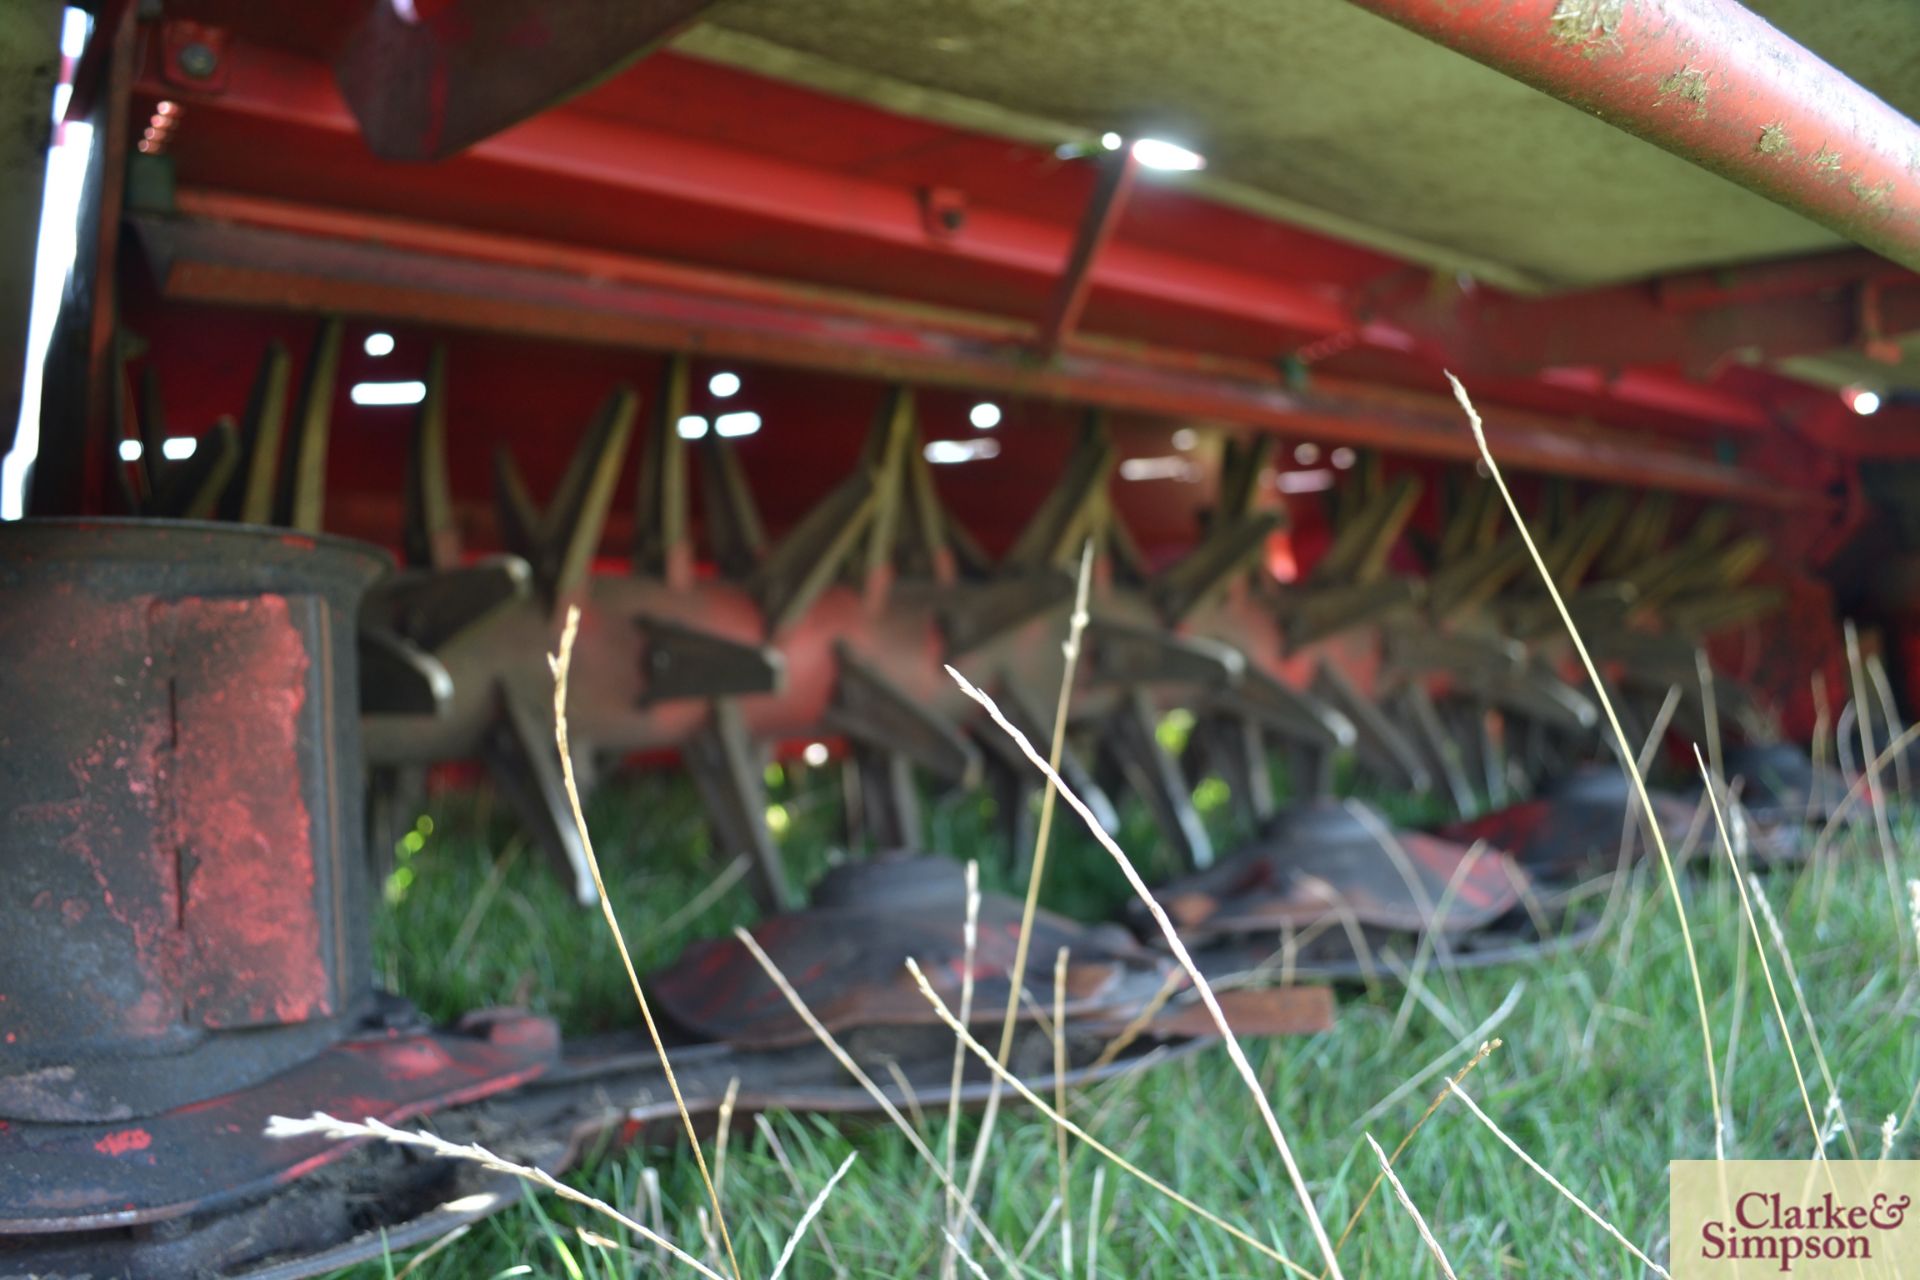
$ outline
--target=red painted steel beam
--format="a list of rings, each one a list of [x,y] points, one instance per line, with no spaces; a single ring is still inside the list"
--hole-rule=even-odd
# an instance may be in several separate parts
[[[374,153],[389,160],[429,161],[445,157],[565,99],[645,55],[711,6],[708,0],[377,0],[348,36],[335,66],[339,85]]]
[[[1366,8],[1786,206],[1906,267],[1920,270],[1920,126],[1733,0],[1353,0]]]
[[[1039,349],[1043,355],[1053,355],[1076,326],[1090,291],[1093,265],[1112,238],[1123,214],[1140,166],[1130,147],[1104,157],[1100,177],[1085,213],[1056,292],[1040,330]]]
[[[870,244],[1057,281],[1075,243],[1071,232],[1048,221],[973,205],[959,233],[932,237],[918,193],[910,188],[565,111],[541,116],[475,145],[462,158],[508,166],[515,180],[578,179],[602,186],[613,203],[627,196],[665,198],[698,209],[762,219],[774,229],[826,232]],[[1459,335],[1474,323],[1477,300],[1464,315],[1398,312],[1389,306],[1367,320],[1334,290],[1114,239],[1110,224],[1107,239],[1080,280],[1082,302],[1093,291],[1134,305],[1210,315],[1286,335],[1312,334],[1401,361],[1444,352],[1462,372],[1477,366]],[[148,66],[141,88],[188,101],[196,113],[226,112],[286,130],[351,135],[355,127],[334,83],[318,62],[233,39],[222,57],[227,80],[219,92],[197,96]],[[433,224],[391,222],[376,238],[421,249],[646,283],[665,273],[701,276],[697,288],[747,289],[760,296],[771,283],[757,277],[727,276],[633,257]],[[1720,428],[1759,429],[1768,421],[1756,405],[1666,373],[1636,370],[1631,377],[1605,380],[1598,393],[1621,406],[1688,418]],[[366,215],[222,195],[228,209],[256,205],[238,219],[356,238],[349,224]],[[1515,359],[1534,359],[1522,369],[1511,358],[1483,364],[1488,371],[1532,376],[1546,365],[1665,363],[1672,357],[1662,348],[1631,362],[1543,354],[1523,340]],[[832,291],[793,284],[778,289],[823,305]],[[183,210],[228,216],[182,192]],[[971,321],[1003,332],[1013,321],[974,316]],[[1584,335],[1595,330],[1574,313],[1566,321]],[[1525,339],[1539,330],[1523,317],[1516,330]]]
[[[1530,376],[1566,367],[1617,370],[1641,366],[1676,366],[1695,379],[1711,378],[1733,358],[1773,360],[1846,348],[1864,348],[1883,338],[1920,330],[1920,278],[1873,254],[1850,252],[1781,263],[1706,272],[1540,298],[1456,295],[1423,297],[1390,310],[1391,319],[1441,352],[1459,372]],[[1707,395],[1723,394],[1694,382],[1677,384]]]
[[[198,219],[138,218],[135,223],[166,296],[179,300],[311,312],[351,313],[393,321],[649,350],[686,350],[885,380],[1005,392],[1166,416],[1203,419],[1427,456],[1466,459],[1477,455],[1455,405],[1444,397],[1316,377],[1312,391],[1293,390],[1270,365],[1079,336],[1045,364],[1032,359],[1033,329],[865,299],[823,310],[817,292],[734,278],[732,287],[699,288],[694,277],[725,282],[721,273],[694,273],[635,261],[620,275],[545,269],[426,251],[407,241],[406,224],[333,213],[334,235],[316,235]],[[1680,443],[1496,408],[1488,413],[1489,439],[1513,467],[1722,497],[1780,509],[1817,505],[1821,498],[1713,459]],[[353,239],[337,235],[349,220],[362,224]]]
[[[1680,273],[1660,278],[1653,283],[1655,296],[1662,309],[1682,312],[1804,298],[1865,284],[1898,288],[1920,287],[1920,275],[1863,250],[1845,250],[1803,257]]]
[[[911,188],[580,113],[547,113],[475,144],[462,157],[506,166],[522,182],[568,179],[593,183],[616,202],[626,195],[672,200],[694,208],[761,219],[770,225],[829,232],[884,246],[906,248],[1054,280],[1071,251],[1072,232],[1045,221],[989,208],[971,207],[960,233],[936,239],[929,232],[918,192]],[[1092,287],[1154,304],[1202,310],[1290,333],[1331,333],[1351,325],[1347,307],[1332,291],[1119,241],[1108,246],[1091,274]],[[162,79],[150,63],[139,87],[156,96],[183,98],[201,111],[228,112],[283,128],[357,135],[354,119],[322,63],[235,39],[222,57],[228,80],[220,93],[197,97]]]

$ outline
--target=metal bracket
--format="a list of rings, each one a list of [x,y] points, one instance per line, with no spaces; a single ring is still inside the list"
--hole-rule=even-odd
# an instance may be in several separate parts
[[[1103,829],[1115,836],[1120,832],[1120,818],[1115,804],[1069,739],[1063,742],[1058,771],[1063,781],[1082,799]],[[1049,748],[1052,737],[1050,722],[1024,688],[1003,676],[1000,680],[997,702],[1009,722],[1043,755]],[[1040,789],[1045,780],[1010,737],[996,726],[982,726],[976,735],[1026,795]]]
[[[1358,733],[1351,720],[1319,697],[1279,679],[1252,664],[1247,666],[1235,688],[1219,700],[1219,705],[1258,722],[1267,732],[1326,751],[1354,747]]]
[[[286,396],[290,378],[290,357],[284,345],[276,340],[269,343],[258,370],[241,421],[241,444],[245,465],[234,476],[222,503],[222,517],[242,523],[260,525],[270,523],[286,410]]]
[[[721,697],[779,692],[785,685],[785,657],[773,647],[743,643],[674,622],[642,615],[634,620],[644,642],[640,662],[643,684],[639,701],[642,707],[673,699]]]
[[[368,589],[361,616],[367,626],[390,629],[430,653],[531,596],[532,568],[518,556],[498,556],[469,565],[443,570],[404,571],[386,576]]]
[[[838,678],[833,699],[822,721],[827,732],[844,735],[857,744],[899,753],[946,782],[964,786],[973,784],[979,777],[979,755],[967,737],[955,726],[901,690],[842,641],[836,647]]]
[[[678,588],[690,585],[693,578],[692,550],[687,527],[685,445],[677,427],[687,408],[689,373],[687,357],[677,354],[669,358],[660,397],[655,405],[643,451],[635,509],[632,566],[634,574],[659,578]]]
[[[818,504],[776,545],[748,580],[748,589],[761,606],[766,634],[771,638],[784,632],[835,579],[851,555],[874,510],[878,498],[873,477],[864,470],[845,481]]]
[[[1183,684],[1215,689],[1231,687],[1239,682],[1247,668],[1245,656],[1231,646],[1200,637],[1176,635],[1157,629],[1096,617],[1089,621],[1086,631],[1090,672],[1097,682],[1130,686],[1142,684]]]
[[[1154,584],[1151,592],[1168,624],[1178,624],[1203,604],[1215,598],[1232,579],[1245,572],[1259,556],[1272,532],[1284,524],[1284,517],[1276,511],[1245,517],[1209,536],[1197,549],[1164,572]]]
[[[443,664],[401,636],[387,630],[362,626],[357,633],[362,713],[437,716],[443,714],[455,694],[452,679]]]
[[[715,700],[708,718],[682,749],[683,760],[700,794],[717,851],[721,858],[746,854],[750,863],[750,886],[757,902],[767,912],[790,909],[795,901],[780,856],[765,823],[767,803],[761,766],[737,705],[729,699]]]
[[[595,904],[597,896],[582,837],[575,822],[564,785],[554,737],[545,718],[502,681],[496,684],[496,712],[483,740],[483,751],[490,773],[536,844],[566,868],[572,878],[576,900],[584,907]]]
[[[1350,586],[1307,588],[1286,597],[1284,623],[1289,644],[1297,649],[1356,628],[1380,622],[1417,600],[1421,585],[1409,578],[1384,577],[1368,583]]]
[[[1164,838],[1172,845],[1186,870],[1202,870],[1213,864],[1213,844],[1199,816],[1178,764],[1159,743],[1153,710],[1143,690],[1131,690],[1108,720],[1103,744],[1133,791],[1145,800]]]
[[[1393,483],[1367,502],[1345,523],[1311,574],[1314,585],[1371,583],[1383,572],[1387,555],[1406,527],[1423,488],[1419,478],[1401,474]]]
[[[431,354],[425,381],[425,394],[418,411],[410,449],[406,493],[403,548],[407,565],[440,570],[456,569],[461,561],[461,541],[453,506],[447,464],[445,393],[446,346],[437,343]]]
[[[331,412],[339,363],[343,326],[339,318],[329,318],[323,323],[307,362],[287,450],[284,454],[274,510],[275,524],[306,532],[322,531]]]
[[[949,658],[962,656],[984,646],[996,638],[1072,603],[1076,584],[1070,576],[1054,569],[1045,569],[955,589],[953,603],[940,609],[938,615]]]
[[[766,534],[737,454],[728,440],[711,434],[701,441],[699,470],[704,498],[704,521],[710,552],[722,573],[739,580],[749,577],[766,554]]]
[[[1268,765],[1263,727],[1255,718],[1226,711],[1214,711],[1198,716],[1183,764],[1188,764],[1187,775],[1190,783],[1207,773],[1225,780],[1234,806],[1244,823],[1257,827],[1277,811]]]
[[[1463,753],[1447,731],[1425,686],[1417,681],[1407,681],[1394,696],[1401,719],[1412,727],[1412,741],[1421,751],[1431,772],[1443,782],[1456,813],[1465,815],[1473,811],[1475,799],[1465,765]]]
[[[853,768],[846,772],[850,790],[848,811],[850,837],[864,836],[876,852],[922,849],[922,825],[919,798],[913,775],[912,763],[903,753],[856,743],[852,753]]]
[[[1106,436],[1102,416],[1096,411],[1088,414],[1079,440],[1062,469],[1061,477],[1016,539],[1003,562],[1008,568],[1033,569],[1048,567],[1071,571],[1084,541],[1091,535],[1100,505],[1104,502],[1107,479],[1114,463],[1114,451]]]
[[[535,563],[536,577],[557,617],[584,590],[593,556],[600,543],[639,400],[631,387],[617,387],[598,409],[549,506],[542,529],[542,555]]]
[[[1393,783],[1414,791],[1427,791],[1433,784],[1432,776],[1418,750],[1391,722],[1377,705],[1360,693],[1336,664],[1323,661],[1318,666],[1311,688],[1350,719],[1357,731],[1356,752],[1363,762],[1387,776]]]

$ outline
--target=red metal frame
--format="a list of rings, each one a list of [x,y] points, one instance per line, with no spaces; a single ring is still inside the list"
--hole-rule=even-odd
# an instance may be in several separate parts
[[[429,332],[505,335],[615,352],[681,350],[840,375],[1113,408],[1450,459],[1473,456],[1453,405],[1438,392],[1443,366],[1466,373],[1488,413],[1495,445],[1515,466],[1808,512],[1794,529],[1820,530],[1845,485],[1814,444],[1850,431],[1851,418],[1821,411],[1830,395],[1723,358],[1735,347],[1777,354],[1859,344],[1867,317],[1892,330],[1910,322],[1911,277],[1866,254],[1534,300],[1470,286],[1440,294],[1424,269],[1197,198],[1154,177],[1103,201],[1098,167],[1033,146],[979,137],[667,53],[435,166],[395,165],[370,157],[325,58],[359,8],[352,3],[273,13],[223,0],[183,0],[168,17],[226,28],[218,87],[185,92],[164,66],[167,41],[150,25],[131,106],[137,117],[166,97],[184,108],[166,151],[179,180],[174,219],[141,215],[161,284],[158,309],[339,310]],[[514,438],[479,405],[474,438]],[[1874,429],[1849,454],[1900,444],[1896,432]],[[375,494],[345,492],[339,509],[372,512]],[[192,399],[229,408],[238,396],[209,386]]]
[[[439,233],[458,240],[466,228],[445,225],[443,210],[455,207],[469,228],[740,269],[801,284],[844,287],[1007,317],[1032,317],[1057,302],[1078,219],[1096,184],[1091,166],[1003,143],[992,144],[664,55],[571,106],[511,130],[432,170],[378,165],[359,151],[353,122],[322,63],[237,38],[227,46],[228,87],[200,101],[172,148],[184,181],[323,207],[352,201],[364,212],[434,217]],[[1342,350],[1397,365],[1397,380],[1436,384],[1444,345],[1373,304],[1376,281],[1412,279],[1392,260],[1202,202],[1157,184],[1143,184],[1127,205],[1127,235],[1111,235],[1081,285],[1087,327],[1120,338],[1191,347],[1261,360],[1337,335]],[[1629,420],[1636,409],[1716,424],[1763,425],[1764,409],[1651,369],[1606,388],[1593,413]],[[821,164],[817,134],[847,135],[900,132],[892,146]],[[756,122],[780,118],[778,148],[746,147],[729,115],[734,100],[754,104]],[[677,105],[693,92],[713,108],[702,132],[668,126],[685,120]],[[672,112],[640,95],[639,84],[669,83],[678,94]],[[928,198],[948,195],[957,226],[928,223]],[[259,154],[270,136],[302,163],[285,168]],[[169,91],[149,61],[141,83],[143,101]],[[950,170],[970,182],[972,199],[946,184]],[[616,226],[596,210],[627,212]],[[1218,255],[1222,243],[1245,247],[1235,256]]]
[[[844,314],[821,315],[808,295],[737,279],[711,294],[688,272],[676,286],[661,265],[629,260],[619,276],[650,283],[620,284],[572,272],[539,271],[423,251],[424,230],[337,213],[327,220],[336,234],[324,238],[207,219],[142,222],[142,233],[169,299],[269,308],[358,314],[398,321],[652,350],[684,349],[873,378],[1043,397],[1176,417],[1211,420],[1435,457],[1469,459],[1476,449],[1451,401],[1438,396],[1318,376],[1310,388],[1292,388],[1274,366],[1080,337],[1049,362],[1034,362],[1023,332],[989,337],[990,322],[976,319],[951,328],[924,314],[868,299]],[[1558,421],[1494,408],[1488,414],[1489,437],[1512,466],[1622,483],[1648,484],[1775,507],[1803,507],[1819,498],[1719,462],[1689,442],[1632,437],[1590,426],[1573,439]],[[189,201],[201,210],[272,217],[276,210],[256,203],[237,208],[203,193]],[[504,252],[510,247],[467,237],[468,246]],[[564,260],[563,252],[534,250],[548,261]],[[410,242],[404,251],[385,247],[398,239]]]

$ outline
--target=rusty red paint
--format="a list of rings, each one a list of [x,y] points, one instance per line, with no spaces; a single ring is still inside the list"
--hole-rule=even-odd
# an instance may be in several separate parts
[[[324,960],[311,820],[303,797],[301,755],[308,726],[309,653],[293,612],[321,607],[315,600],[268,595],[234,600],[189,600],[162,607],[163,624],[181,634],[182,667],[174,673],[173,794],[181,888],[180,923],[191,951],[182,988],[196,1020],[209,1027],[241,1027],[300,1021],[332,1012],[336,1003]]]
[[[444,1048],[432,1040],[416,1040],[397,1045],[381,1055],[383,1070],[388,1077],[397,1080],[415,1080],[424,1079],[445,1071],[452,1065],[452,1060]]]
[[[108,1156],[120,1157],[133,1152],[148,1150],[153,1141],[151,1133],[143,1128],[132,1128],[109,1133],[93,1143],[94,1149]]]
[[[171,728],[165,717],[165,677],[153,666],[144,597],[128,602],[102,602],[63,585],[18,597],[0,615],[0,642],[20,674],[82,674],[113,687],[125,714],[76,747],[64,764],[70,783],[64,796],[25,805],[12,820],[46,830],[77,875],[35,894],[28,904],[35,917],[51,917],[49,938],[80,925],[68,903],[86,893],[118,925],[114,959],[124,966],[111,988],[79,973],[57,1009],[30,998],[18,1018],[27,1043],[89,1027],[135,1035],[157,1034],[176,1020],[180,951],[174,925],[178,909],[173,858],[158,852],[165,819],[165,756]]]

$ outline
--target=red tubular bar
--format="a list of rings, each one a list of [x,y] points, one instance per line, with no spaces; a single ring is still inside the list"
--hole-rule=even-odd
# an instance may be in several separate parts
[[[1796,211],[1906,267],[1920,268],[1920,126],[1793,41],[1735,0],[1354,0],[1354,3],[1547,93]]]
[[[1271,365],[1076,335],[1051,362],[1032,358],[1033,327],[999,333],[991,322],[634,259],[589,258],[610,270],[583,274],[572,253],[462,232],[458,254],[430,250],[404,221],[333,212],[321,217],[276,217],[278,206],[196,192],[187,203],[212,217],[136,218],[134,225],[157,269],[163,295],[177,300],[306,312],[329,311],[408,322],[648,350],[689,350],[864,377],[1052,398],[1128,411],[1209,420],[1433,457],[1469,459],[1478,455],[1455,406],[1445,397],[1319,376],[1308,389],[1291,388]],[[1725,498],[1778,509],[1818,508],[1822,495],[1750,469],[1718,462],[1698,445],[1591,425],[1569,433],[1565,419],[1494,408],[1487,413],[1489,436],[1505,461],[1518,468]]]

